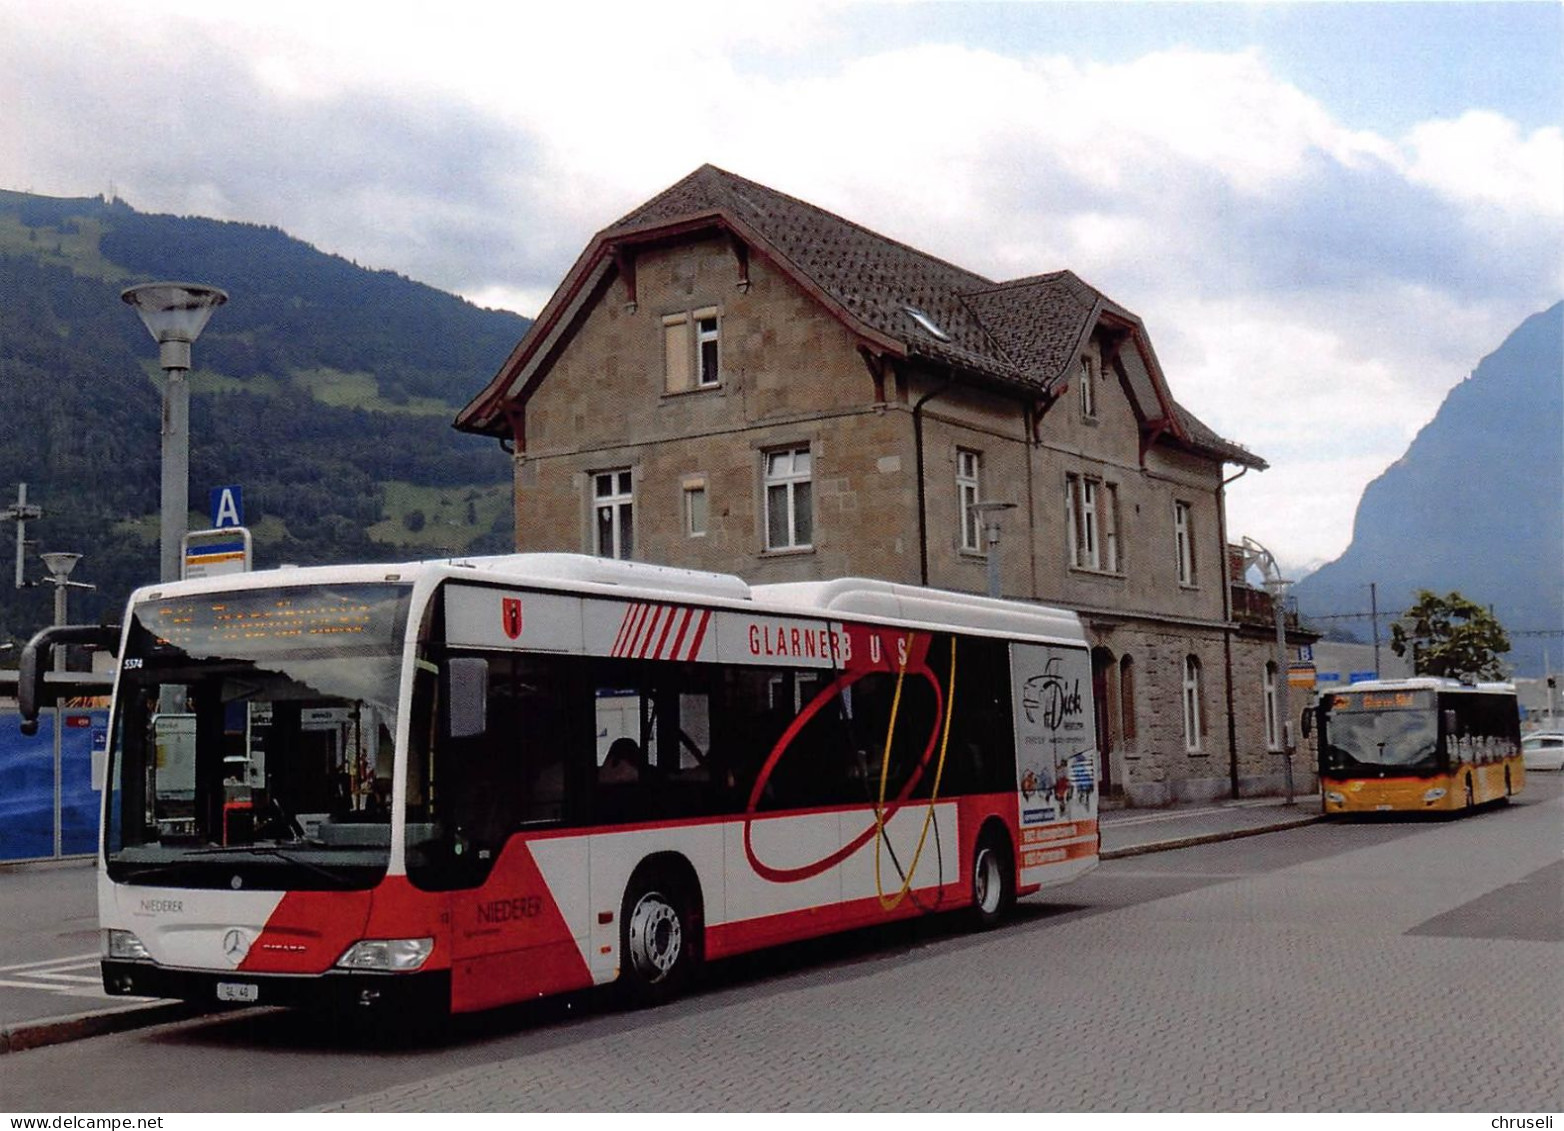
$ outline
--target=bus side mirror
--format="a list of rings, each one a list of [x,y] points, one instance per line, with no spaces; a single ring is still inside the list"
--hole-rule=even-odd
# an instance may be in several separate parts
[[[1300,730],[1303,737],[1306,739],[1312,737],[1314,712],[1313,709],[1305,709],[1300,716]]]
[[[458,657],[448,660],[446,669],[448,716],[448,737],[455,738],[473,737],[485,733],[487,728],[488,664],[484,658]]]
[[[58,698],[44,687],[45,672],[49,668],[55,647],[73,643],[111,649],[119,643],[120,626],[104,625],[56,625],[39,630],[24,647],[19,660],[17,694],[21,733],[25,736],[35,736],[39,728],[39,715],[43,707],[54,702]]]

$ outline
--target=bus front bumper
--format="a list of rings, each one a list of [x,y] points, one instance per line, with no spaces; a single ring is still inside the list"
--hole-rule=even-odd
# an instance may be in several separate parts
[[[449,969],[404,973],[334,971],[318,975],[283,975],[179,969],[139,961],[101,960],[102,980],[106,994],[174,999],[214,1006],[271,1006],[321,1008],[335,1011],[386,1010],[439,1013],[449,1010],[451,981]]]
[[[1321,780],[1324,813],[1416,812],[1446,810],[1454,807],[1448,779],[1393,778],[1389,779],[1354,779],[1346,781]]]

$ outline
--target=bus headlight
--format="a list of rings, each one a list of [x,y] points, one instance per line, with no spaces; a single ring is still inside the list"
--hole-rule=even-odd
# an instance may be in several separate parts
[[[1346,800],[1344,794],[1334,791],[1327,791],[1325,794],[1326,801],[1333,804],[1344,804]]]
[[[103,938],[103,953],[107,958],[122,960],[150,961],[152,957],[149,951],[133,932],[117,929],[107,929],[102,932]]]
[[[1423,796],[1424,803],[1433,803],[1443,798],[1447,795],[1447,791],[1441,787],[1435,787],[1427,790]]]
[[[419,969],[432,953],[434,942],[432,938],[380,939],[361,940],[353,945],[338,959],[336,966],[343,969],[389,971],[411,971]]]

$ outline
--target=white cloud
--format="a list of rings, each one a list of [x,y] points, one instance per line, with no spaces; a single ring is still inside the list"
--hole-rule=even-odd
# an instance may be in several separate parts
[[[700,5],[319,4],[288,0],[211,8],[164,0],[137,4],[0,0],[10,36],[0,38],[0,103],[26,110],[0,120],[0,164],[17,188],[69,196],[116,188],[135,205],[270,223],[369,266],[391,268],[486,304],[535,314],[594,231],[708,160],[974,270],[1001,279],[1068,267],[1144,317],[1177,397],[1222,434],[1251,446],[1274,465],[1234,484],[1230,531],[1257,537],[1287,562],[1332,557],[1345,546],[1357,493],[1396,457],[1452,385],[1524,317],[1556,300],[1563,286],[1564,144],[1557,126],[1529,132],[1480,107],[1388,137],[1342,122],[1307,91],[1281,79],[1258,51],[1165,50],[1108,64],[947,42],[839,53],[832,5],[731,5],[717,21]]]
[[[1517,124],[1492,112],[1472,110],[1453,120],[1438,120],[1421,123],[1411,131],[1406,143],[1411,156],[1406,175],[1412,182],[1428,185],[1453,199],[1543,217],[1564,217],[1564,131],[1557,127],[1543,128],[1523,137]]]

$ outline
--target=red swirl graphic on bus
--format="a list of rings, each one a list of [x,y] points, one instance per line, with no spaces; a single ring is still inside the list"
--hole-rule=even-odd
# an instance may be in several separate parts
[[[801,882],[823,873],[857,852],[885,827],[906,802],[923,777],[936,750],[945,708],[945,692],[926,660],[932,636],[926,633],[895,634],[888,649],[886,639],[868,629],[848,627],[846,631],[852,639],[849,668],[818,693],[780,735],[757,775],[746,804],[743,837],[745,853],[753,871],[764,879],[779,883]],[[751,836],[759,802],[776,767],[808,722],[844,689],[875,672],[895,672],[901,677],[926,680],[936,698],[931,728],[919,760],[896,796],[883,807],[862,832],[833,852],[809,864],[785,868],[774,867],[759,859]]]

